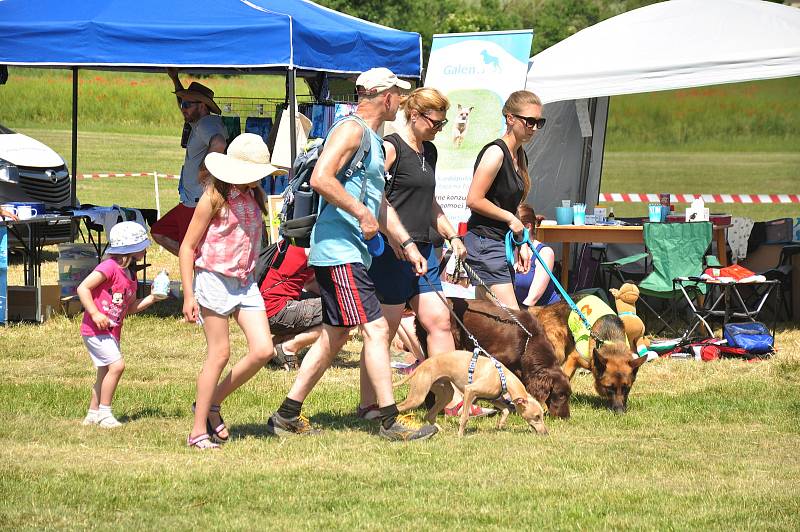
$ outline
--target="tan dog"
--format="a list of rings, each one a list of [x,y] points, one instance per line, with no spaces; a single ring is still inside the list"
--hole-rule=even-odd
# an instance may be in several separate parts
[[[429,423],[433,424],[438,413],[452,400],[453,393],[452,382],[463,394],[463,406],[459,429],[459,436],[463,436],[473,402],[479,398],[491,400],[502,412],[496,428],[503,428],[510,412],[508,406],[501,398],[502,388],[498,370],[488,357],[482,356],[478,358],[473,376],[473,382],[468,385],[468,371],[472,355],[469,351],[454,351],[434,356],[424,361],[412,374],[395,384],[395,388],[408,382],[410,387],[407,398],[396,406],[400,412],[407,411],[422,404],[428,392],[433,392],[436,397],[435,404],[428,412],[425,418]],[[520,380],[510,371],[503,366],[508,391],[516,410],[538,434],[548,434],[543,419],[544,412],[542,406],[528,393]]]
[[[618,289],[611,288],[609,291],[615,299],[615,304],[617,313],[624,325],[625,333],[631,349],[640,356],[645,356],[649,354],[649,341],[644,337],[645,331],[645,326],[643,322],[636,313],[636,302],[639,298],[639,290],[637,286],[631,283],[625,283]]]
[[[460,148],[465,139],[468,127],[469,115],[475,107],[462,107],[459,103],[457,106],[457,112],[453,127],[453,144],[455,148]]]

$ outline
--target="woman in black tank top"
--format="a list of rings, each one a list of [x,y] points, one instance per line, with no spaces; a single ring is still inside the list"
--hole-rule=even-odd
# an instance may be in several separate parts
[[[382,255],[373,259],[369,274],[375,284],[384,316],[387,320],[391,338],[396,333],[407,304],[411,306],[421,324],[428,333],[427,350],[433,354],[452,351],[455,347],[450,328],[449,311],[436,294],[442,295],[439,260],[435,253],[431,235],[431,229],[449,241],[456,255],[464,259],[467,254],[463,243],[444,214],[435,196],[435,171],[437,159],[436,146],[431,142],[447,123],[446,114],[449,104],[447,98],[434,88],[418,88],[402,103],[407,124],[401,130],[384,138],[387,178],[386,197],[411,237],[404,243],[391,242]],[[406,262],[400,258],[406,245],[413,242],[428,261],[428,270],[424,276],[417,277]],[[362,379],[361,400],[358,413],[367,416],[375,402],[374,392],[367,387],[368,379]]]
[[[467,197],[467,205],[472,212],[467,224],[468,230],[465,241],[468,252],[467,262],[501,302],[514,309],[518,308],[513,286],[514,270],[524,272],[529,271],[532,252],[528,246],[522,246],[512,269],[506,262],[504,238],[507,232],[512,231],[519,240],[522,236],[523,225],[516,215],[517,207],[526,200],[531,187],[523,145],[531,140],[537,130],[544,126],[541,101],[536,95],[528,91],[516,91],[509,96],[502,110],[506,126],[506,132],[502,137],[488,144],[482,149],[477,158],[473,177]],[[479,286],[476,292],[478,297],[489,298],[486,290]]]

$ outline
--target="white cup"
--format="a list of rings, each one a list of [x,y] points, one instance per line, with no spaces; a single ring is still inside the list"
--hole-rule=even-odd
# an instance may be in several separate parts
[[[34,208],[29,205],[22,205],[17,208],[17,215],[20,220],[24,220],[32,218],[38,215],[38,209]]]
[[[3,204],[1,205],[0,206],[0,210],[1,210],[16,216],[17,214],[17,207],[11,204]]]

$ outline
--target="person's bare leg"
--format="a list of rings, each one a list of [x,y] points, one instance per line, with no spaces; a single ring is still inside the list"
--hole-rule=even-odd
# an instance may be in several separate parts
[[[229,332],[228,317],[217,314],[201,306],[200,310],[203,318],[203,326],[207,343],[207,356],[197,380],[197,388],[195,405],[194,422],[190,437],[194,438],[207,433],[206,423],[221,374],[229,360]]]
[[[97,367],[96,378],[95,384],[93,385],[92,392],[89,409],[92,410],[97,411],[99,407],[102,384],[105,377],[108,372],[108,366],[101,366]]]
[[[414,297],[411,301],[412,308],[415,312],[420,323],[428,333],[427,348],[430,356],[455,350],[455,344],[450,327],[450,317],[449,310],[434,292],[427,292]],[[461,394],[455,387],[452,399],[445,407],[449,409],[455,408],[463,399]]]
[[[320,337],[322,330],[322,325],[317,325],[306,330],[298,334],[289,340],[280,343],[283,349],[287,354],[294,355],[300,350],[311,345]]]
[[[99,403],[101,405],[106,405],[110,406],[116,389],[125,367],[124,359],[122,358],[107,366],[106,365],[107,371],[102,381],[100,392]]]
[[[302,403],[330,365],[336,355],[347,341],[350,328],[344,327],[334,327],[323,323],[321,334],[303,359],[296,378],[287,396],[288,398]]]
[[[363,324],[362,331],[364,334],[364,340],[360,360],[360,407],[363,408],[377,403],[375,390],[372,384],[372,380],[367,370],[366,359],[367,339]],[[386,345],[387,361],[389,356],[388,339],[394,337],[400,323],[405,305],[399,304],[397,305],[381,305],[382,310],[387,326],[387,340]],[[391,383],[391,370],[388,376]]]
[[[508,307],[514,310],[519,310],[519,308],[513,286],[511,283],[493,285],[490,287],[495,297]],[[495,302],[493,297],[487,293],[483,287],[478,286],[476,289],[476,295],[480,298],[489,300]]]
[[[364,343],[363,359],[365,360],[365,368],[371,385],[375,392],[379,409],[395,403],[392,385],[389,348],[389,325],[386,318],[382,317],[361,326]]]
[[[151,233],[152,239],[162,247],[173,255],[178,256],[180,246],[179,242],[160,234]]]
[[[409,352],[420,362],[424,360],[425,356],[416,333],[414,322],[416,318],[414,315],[409,315],[401,318],[396,335],[402,340],[404,349]]]

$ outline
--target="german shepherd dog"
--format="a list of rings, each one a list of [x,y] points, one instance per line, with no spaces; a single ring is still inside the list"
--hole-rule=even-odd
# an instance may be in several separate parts
[[[638,370],[645,361],[647,357],[638,357],[631,351],[621,319],[615,315],[609,315],[599,318],[592,327],[588,350],[591,356],[585,358],[577,351],[575,341],[567,323],[572,308],[564,301],[541,307],[530,307],[529,311],[539,320],[545,333],[562,365],[562,370],[570,380],[578,367],[590,370],[594,378],[594,385],[598,394],[608,401],[608,407],[614,412],[620,414],[626,412],[628,396],[636,378]],[[598,346],[594,335],[603,341]]]

